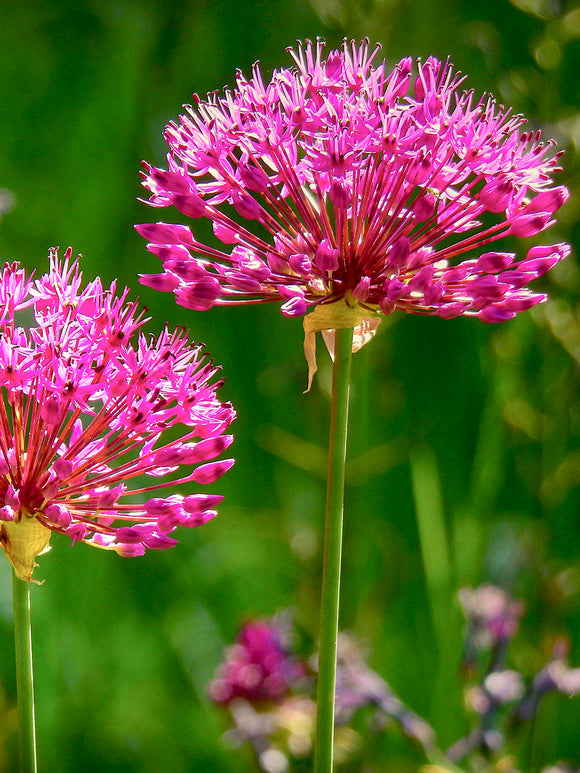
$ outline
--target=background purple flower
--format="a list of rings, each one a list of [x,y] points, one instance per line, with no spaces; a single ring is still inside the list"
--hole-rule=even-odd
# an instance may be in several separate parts
[[[306,666],[289,653],[283,641],[285,633],[284,627],[278,620],[268,621],[258,619],[246,623],[242,628],[234,645],[227,650],[225,662],[220,665],[215,677],[208,688],[211,699],[217,703],[228,704],[237,698],[243,698],[249,701],[278,701],[288,696],[304,678],[307,672]]]
[[[474,650],[489,649],[503,645],[511,640],[516,634],[521,616],[524,612],[524,603],[513,599],[508,592],[501,588],[490,584],[483,584],[474,589],[467,587],[461,588],[458,592],[458,597],[468,625],[469,648]]]
[[[249,79],[238,72],[236,88],[200,99],[164,131],[169,148],[166,170],[145,164],[144,183],[154,207],[174,206],[189,218],[210,218],[217,241],[215,246],[199,240],[188,226],[163,223],[136,226],[151,251],[163,261],[164,273],[142,276],[142,283],[175,294],[178,305],[203,311],[216,304],[279,301],[286,316],[301,316],[318,305],[319,317],[308,323],[316,329],[352,327],[380,312],[386,316],[396,309],[453,317],[472,314],[487,322],[504,321],[544,300],[546,295],[528,290],[528,284],[570,253],[568,244],[531,245],[523,258],[494,248],[494,242],[507,236],[534,237],[554,223],[553,215],[569,196],[566,188],[553,184],[559,156],[552,153],[553,142],[543,143],[539,132],[521,131],[524,121],[487,96],[478,99],[460,87],[464,80],[447,61],[403,59],[389,72],[367,41],[347,43],[324,58],[323,41],[289,50],[296,67],[275,70],[267,84],[256,64]],[[321,305],[341,304],[323,311]]]
[[[242,626],[235,643],[224,650],[224,658],[208,687],[209,698],[226,709],[231,724],[225,737],[236,745],[251,744],[260,769],[266,771],[290,769],[289,760],[307,758],[311,754],[316,716],[316,680],[312,678],[317,668],[318,653],[306,662],[298,657],[295,646],[287,646],[293,634],[292,618],[283,610],[270,619],[255,619]],[[395,723],[407,738],[419,745],[427,755],[437,751],[432,727],[405,706],[378,674],[371,670],[365,662],[360,646],[352,635],[341,633],[339,641],[339,661],[336,698],[337,720],[335,742],[342,762],[349,761],[370,738]],[[355,713],[370,708],[364,738],[351,726]],[[286,767],[271,767],[271,758],[286,760]]]
[[[147,548],[169,548],[177,542],[169,536],[178,525],[199,526],[214,516],[221,496],[208,494],[157,496],[158,490],[184,483],[211,484],[234,463],[232,459],[215,461],[234,439],[225,433],[235,415],[232,406],[217,399],[216,367],[198,345],[190,344],[184,330],[164,331],[155,339],[140,330],[146,319],[135,302],[127,302],[127,289],[117,295],[115,282],[106,290],[98,278],[82,288],[82,276],[69,248],[63,261],[52,251],[49,272],[34,282],[16,263],[4,265],[0,279],[0,541],[19,578],[31,580],[36,556],[47,549],[52,531],[129,557],[143,554]],[[130,490],[126,482],[140,475],[150,476]]]

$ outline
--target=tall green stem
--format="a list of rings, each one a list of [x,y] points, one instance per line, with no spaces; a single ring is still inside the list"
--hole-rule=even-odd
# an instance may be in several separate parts
[[[36,773],[37,769],[36,750],[32,652],[30,606],[30,582],[19,580],[13,570],[13,609],[15,644],[18,709],[19,755],[20,773]]]
[[[340,580],[342,541],[344,489],[350,377],[353,329],[336,330],[333,376],[329,448],[322,590],[317,698],[317,720],[314,773],[331,773],[333,765],[333,752],[336,670]]]

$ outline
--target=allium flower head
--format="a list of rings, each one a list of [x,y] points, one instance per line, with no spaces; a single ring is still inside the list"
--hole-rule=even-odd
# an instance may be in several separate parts
[[[216,366],[204,356],[201,347],[190,344],[184,330],[165,331],[156,339],[140,331],[146,319],[135,303],[126,301],[127,289],[117,295],[115,282],[106,290],[98,279],[83,287],[77,261],[72,263],[70,249],[61,262],[56,250],[51,252],[49,272],[35,281],[16,264],[6,264],[0,274],[0,541],[19,578],[31,580],[36,556],[47,550],[52,531],[127,556],[142,555],[146,548],[169,548],[177,542],[169,536],[178,525],[199,526],[214,516],[221,495],[195,493],[157,496],[158,490],[185,482],[212,483],[233,464],[233,459],[214,461],[230,444],[233,436],[224,434],[235,415],[231,406],[216,399]],[[140,475],[148,475],[131,490],[127,481]]]
[[[236,88],[200,99],[164,131],[169,148],[166,170],[145,164],[144,182],[153,207],[173,206],[189,218],[210,218],[217,241],[212,245],[199,240],[188,226],[163,223],[136,226],[151,251],[162,260],[165,273],[143,276],[141,282],[157,289],[174,292],[178,304],[201,311],[218,304],[278,301],[285,316],[306,316],[305,331],[359,326],[363,340],[385,315],[398,309],[450,318],[468,314],[488,323],[506,320],[546,298],[527,286],[569,253],[568,244],[532,245],[523,259],[494,247],[503,236],[534,237],[554,223],[553,215],[569,196],[565,187],[553,184],[559,154],[552,154],[553,142],[543,143],[539,132],[521,130],[524,120],[485,96],[477,100],[472,92],[459,90],[464,80],[447,61],[402,59],[390,72],[367,41],[346,43],[324,59],[324,42],[318,41],[289,50],[295,66],[274,71],[268,84],[256,64],[249,79],[238,73]]]
[[[225,662],[221,664],[214,679],[209,686],[209,696],[217,703],[228,704],[237,698],[243,698],[249,701],[277,701],[285,697],[291,689],[305,674],[305,665],[290,656],[283,642],[284,630],[276,621],[253,620],[245,624],[239,634],[235,645],[227,650]]]

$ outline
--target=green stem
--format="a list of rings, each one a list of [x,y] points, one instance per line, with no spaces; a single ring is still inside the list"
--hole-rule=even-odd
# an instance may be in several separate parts
[[[350,377],[353,330],[349,328],[335,331],[335,352],[333,373],[328,467],[324,555],[322,585],[317,700],[317,718],[314,773],[331,773],[333,765],[333,749],[337,646],[343,518],[344,487]]]
[[[36,773],[37,769],[36,751],[32,648],[30,610],[30,582],[18,579],[13,569],[13,607],[16,665],[18,709],[19,753],[20,773]]]

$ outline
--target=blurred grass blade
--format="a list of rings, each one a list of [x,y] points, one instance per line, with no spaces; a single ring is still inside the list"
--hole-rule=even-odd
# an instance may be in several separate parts
[[[419,536],[432,621],[439,655],[437,674],[431,684],[432,694],[432,706],[431,717],[439,738],[443,745],[452,740],[452,732],[463,724],[461,708],[461,689],[456,676],[461,647],[461,632],[457,609],[453,603],[454,593],[452,567],[441,495],[439,475],[434,451],[426,445],[418,445],[411,449],[410,457],[413,491]]]

